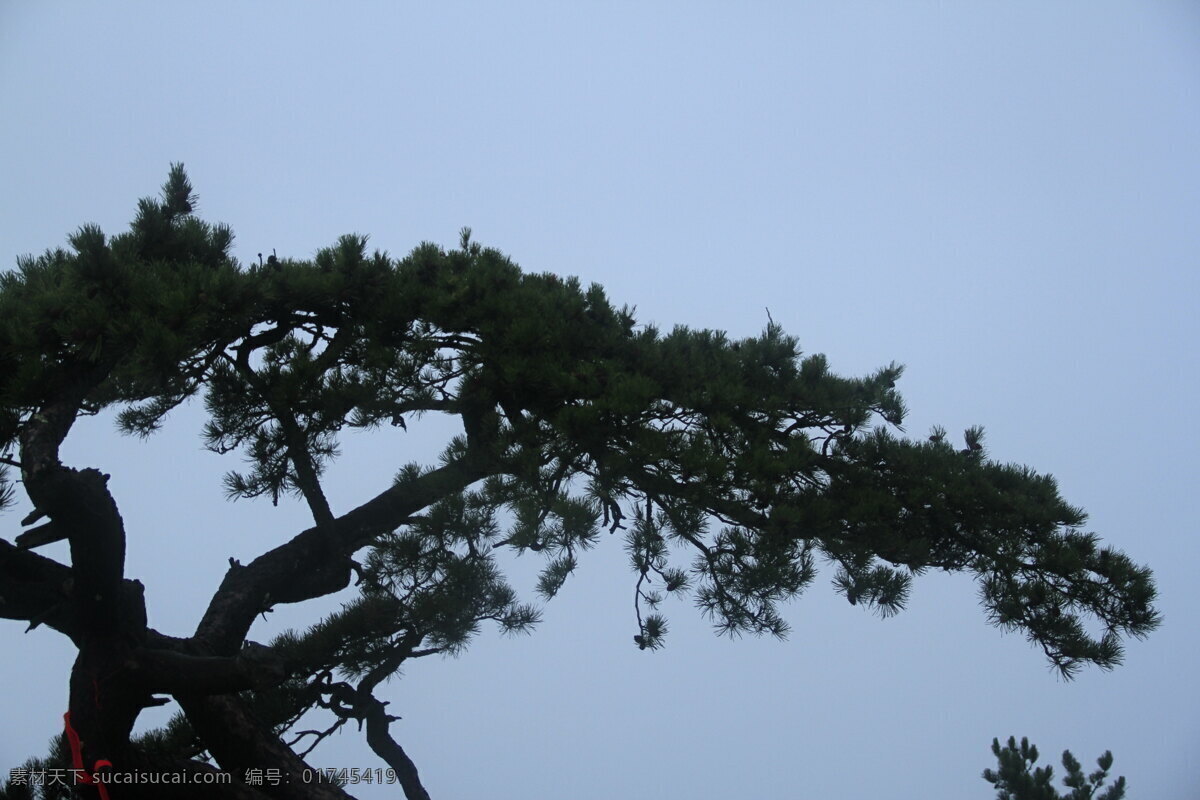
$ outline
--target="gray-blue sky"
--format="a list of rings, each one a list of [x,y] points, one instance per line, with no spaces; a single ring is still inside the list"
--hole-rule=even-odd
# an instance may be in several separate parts
[[[1200,12],[1190,3],[758,4],[442,4],[434,11],[390,5],[0,3],[0,263],[58,244],[83,221],[122,230],[138,197],[156,192],[171,161],[186,162],[206,217],[233,225],[241,259],[263,250],[304,258],[348,231],[371,233],[372,244],[400,255],[423,239],[453,245],[463,224],[531,271],[555,271],[602,283],[616,302],[636,304],[640,321],[760,332],[768,313],[845,374],[901,360],[911,434],[983,423],[992,456],[1056,474],[1066,497],[1091,513],[1088,527],[1157,570],[1166,622],[1148,641],[1131,643],[1125,667],[1062,684],[1035,649],[986,625],[970,581],[933,575],[917,581],[908,612],[884,622],[840,601],[821,581],[789,609],[790,641],[716,639],[688,605],[672,608],[668,649],[650,656],[632,647],[632,585],[616,540],[591,555],[531,639],[485,635],[459,660],[422,660],[390,687],[398,739],[410,750],[435,797],[989,797],[980,777],[992,736],[1028,735],[1050,756],[1068,747],[1087,762],[1109,747],[1138,797],[1186,798],[1200,781],[1197,611],[1195,360],[1200,190]],[[67,455],[108,472],[130,530],[129,574],[146,582],[152,625],[178,635],[192,629],[230,554],[249,559],[305,525],[301,509],[224,503],[218,478],[230,465],[200,451],[194,410],[152,441],[114,440],[107,420],[91,420]],[[40,752],[62,717],[71,652],[53,632],[1,625],[0,768]],[[411,437],[352,438],[330,494],[344,510],[437,440],[415,430]],[[313,757],[321,766],[378,766],[356,732],[345,731]],[[284,623],[303,624],[309,608],[280,610]],[[0,533],[11,540],[20,517],[8,515]]]

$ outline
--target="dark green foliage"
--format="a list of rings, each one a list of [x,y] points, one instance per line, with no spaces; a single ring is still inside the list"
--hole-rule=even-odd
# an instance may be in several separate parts
[[[997,739],[993,739],[992,750],[998,761],[998,770],[984,769],[982,777],[997,788],[996,800],[1092,800],[1121,800],[1125,795],[1126,782],[1123,775],[1102,792],[1096,794],[1104,785],[1113,761],[1112,753],[1107,751],[1097,759],[1098,769],[1085,776],[1079,763],[1068,750],[1063,752],[1062,762],[1066,775],[1061,782],[1072,791],[1061,795],[1052,785],[1053,767],[1033,767],[1039,757],[1038,750],[1023,737],[1018,748],[1015,738],[1011,736],[1003,749]]]
[[[75,796],[70,788],[73,781],[71,770],[72,765],[69,747],[65,736],[59,735],[51,739],[48,747],[49,755],[44,758],[32,758],[0,777],[0,800],[71,800]]]
[[[83,226],[64,249],[25,259],[0,279],[0,445],[9,455],[49,401],[73,403],[81,414],[114,408],[122,431],[146,437],[160,427],[172,409],[200,394],[208,414],[203,441],[214,452],[240,454],[246,466],[225,476],[231,498],[299,496],[328,545],[318,564],[359,560],[359,598],[304,633],[286,633],[269,647],[290,670],[283,684],[246,693],[273,730],[282,730],[316,706],[361,721],[374,712],[369,692],[413,657],[460,652],[486,621],[509,633],[529,630],[539,613],[515,596],[495,557],[503,549],[545,557],[537,592],[546,600],[560,592],[585,551],[621,530],[635,581],[636,646],[653,650],[665,644],[667,597],[690,597],[721,633],[787,633],[779,605],[802,592],[828,563],[834,587],[850,601],[889,616],[904,607],[915,576],[931,568],[974,573],[991,622],[1024,632],[1066,676],[1088,662],[1107,669],[1120,662],[1120,637],[1145,635],[1158,624],[1151,573],[1081,530],[1086,515],[1060,498],[1055,481],[1028,468],[988,461],[980,427],[966,430],[961,450],[939,429],[919,442],[897,436],[906,411],[895,386],[903,370],[893,363],[863,378],[843,378],[771,322],[759,336],[733,341],[723,332],[637,325],[629,308],[614,308],[600,287],[548,274],[525,274],[502,253],[473,243],[467,230],[454,251],[423,243],[402,260],[366,250],[367,237],[347,234],[309,261],[286,258],[243,266],[230,256],[231,232],[194,217],[195,199],[181,166],[173,166],[161,200],[142,200],[130,231],[109,240],[95,226]],[[413,425],[425,414],[452,415],[463,424],[436,468],[405,467],[391,489],[355,511],[331,508],[321,488],[345,429]],[[346,585],[337,575],[317,587],[311,566],[261,607],[327,594]],[[139,745],[195,755],[194,736],[182,727]],[[9,500],[11,478],[0,471],[0,500]]]
[[[334,616],[311,628],[303,638],[289,633],[272,644],[311,671],[339,669],[351,676],[359,677],[378,667],[396,652],[397,642],[420,641],[437,652],[459,653],[485,620],[496,622],[504,632],[524,632],[539,620],[534,607],[516,602],[515,594],[504,580],[490,552],[485,552],[475,543],[494,533],[493,510],[479,505],[479,495],[471,494],[444,499],[430,508],[424,519],[416,520],[406,532],[383,536],[371,553],[363,571],[361,596]]]

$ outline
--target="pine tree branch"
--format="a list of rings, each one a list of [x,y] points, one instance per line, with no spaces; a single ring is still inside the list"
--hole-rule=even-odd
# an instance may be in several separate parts
[[[280,660],[272,658],[268,651],[260,655],[249,647],[235,657],[196,656],[168,650],[138,648],[134,653],[139,677],[150,693],[191,694],[196,695],[228,693],[277,685],[288,676]]]
[[[0,618],[29,621],[37,620],[73,639],[78,637],[80,629],[72,609],[64,605],[71,582],[71,568],[0,538]]]
[[[56,525],[53,520],[19,534],[15,540],[17,546],[23,549],[31,549],[66,539],[69,533],[63,526]]]
[[[330,524],[334,516],[320,483],[314,461],[305,441],[305,436],[292,412],[275,401],[269,387],[260,379],[249,363],[250,348],[238,347],[236,359],[229,359],[231,363],[247,383],[255,389],[284,433],[287,444],[287,454],[296,473],[296,483],[310,508],[318,527]]]
[[[280,769],[285,776],[313,775],[316,771],[267,728],[236,695],[212,695],[199,697],[182,693],[176,697],[192,726],[222,769],[236,776],[244,776],[249,770]],[[289,800],[346,800],[352,796],[332,783],[299,781],[293,779],[287,786],[286,794],[279,795]]]
[[[331,695],[329,701],[320,701],[320,705],[331,710],[343,720],[353,718],[365,723],[367,731],[367,743],[376,754],[393,769],[404,791],[406,800],[430,800],[430,796],[420,780],[417,767],[403,748],[390,734],[390,724],[397,719],[386,712],[387,703],[379,700],[372,694],[374,687],[397,669],[423,637],[411,632],[389,657],[371,672],[354,689],[345,683],[328,682],[321,692]],[[338,728],[337,723],[330,731]]]
[[[297,754],[302,758],[305,758],[326,738],[339,730],[348,721],[348,717],[339,717],[330,727],[323,731],[318,731],[314,729],[299,731],[294,739],[288,742],[287,745],[293,748],[306,736],[313,736],[314,740],[304,751]]]
[[[436,469],[408,483],[391,487],[361,506],[334,520],[326,529],[310,528],[244,566],[231,566],[203,616],[195,635],[198,645],[209,653],[230,655],[235,653],[260,610],[270,603],[294,603],[339,591],[350,583],[350,569],[348,564],[330,560],[328,542],[329,531],[341,553],[349,554],[405,523],[410,516],[443,497],[460,491],[491,473],[494,464],[469,456]]]
[[[385,704],[371,696],[366,716],[367,738],[368,746],[395,771],[408,800],[431,800],[430,796],[420,780],[419,774],[416,766],[400,744],[391,736],[390,729],[391,718],[386,712]]]

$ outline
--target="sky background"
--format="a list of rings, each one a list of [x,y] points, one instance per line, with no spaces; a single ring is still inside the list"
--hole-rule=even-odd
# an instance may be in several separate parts
[[[139,197],[156,194],[171,161],[185,162],[206,219],[230,223],[243,262],[263,251],[303,259],[351,231],[398,256],[425,240],[453,247],[464,224],[531,272],[550,271],[604,284],[615,304],[635,304],[639,321],[759,334],[770,316],[846,375],[901,361],[910,435],[984,424],[990,456],[1055,474],[1066,499],[1089,510],[1089,528],[1156,571],[1166,623],[1146,641],[1129,643],[1125,666],[1064,683],[1025,639],[987,626],[970,578],[932,574],[917,580],[907,612],[883,621],[833,594],[826,575],[786,611],[794,630],[787,641],[718,638],[687,602],[667,606],[672,629],[665,651],[644,654],[634,646],[633,583],[617,536],[589,554],[532,637],[508,639],[486,630],[461,659],[421,659],[383,691],[403,720],[391,726],[435,798],[981,798],[994,794],[980,778],[993,737],[1029,736],[1052,765],[1067,747],[1088,766],[1107,748],[1135,797],[1186,800],[1200,787],[1200,671],[1197,503],[1197,261],[1200,240],[1200,5],[1180,2],[776,3],[444,3],[427,10],[405,4],[0,2],[0,265],[56,245],[85,221],[117,234],[127,226]],[[224,502],[219,477],[237,464],[200,449],[201,410],[189,407],[148,442],[117,437],[110,416],[85,421],[67,442],[66,463],[106,470],[129,531],[127,574],[145,582],[151,624],[166,634],[189,635],[233,555],[246,562],[310,524],[300,506]],[[57,633],[0,620],[0,772],[44,751],[63,714],[73,648]],[[397,466],[435,453],[451,428],[432,420],[406,434],[348,436],[328,491],[341,513],[386,487]],[[383,767],[351,726],[309,757],[320,767]],[[280,608],[252,637],[311,622],[328,603]],[[0,537],[14,538],[26,505],[0,518]],[[514,580],[530,587],[533,554],[514,563]],[[400,791],[356,786],[360,798],[398,797]]]

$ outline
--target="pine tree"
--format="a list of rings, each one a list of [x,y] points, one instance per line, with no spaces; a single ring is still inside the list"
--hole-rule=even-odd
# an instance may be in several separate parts
[[[1106,780],[1113,761],[1112,753],[1107,751],[1097,759],[1098,769],[1087,776],[1083,774],[1081,765],[1068,750],[1063,752],[1062,763],[1066,774],[1062,783],[1072,791],[1062,796],[1052,785],[1053,767],[1033,767],[1039,757],[1038,750],[1023,737],[1018,748],[1015,738],[1011,736],[1003,749],[997,739],[993,739],[992,750],[998,761],[998,770],[984,769],[982,777],[997,788],[996,800],[1092,800],[1122,800],[1125,795],[1126,782],[1123,776],[1098,795]]]
[[[514,633],[536,625],[538,608],[518,598],[495,559],[501,551],[535,552],[546,560],[537,591],[551,599],[605,531],[623,537],[636,587],[630,630],[636,647],[654,651],[667,641],[663,597],[690,595],[721,633],[786,634],[779,607],[813,582],[820,560],[833,564],[835,587],[848,601],[887,615],[902,609],[914,576],[933,568],[976,575],[986,613],[1001,628],[1023,631],[1067,677],[1087,663],[1108,669],[1120,662],[1122,637],[1145,635],[1158,624],[1152,573],[1082,530],[1084,512],[1062,500],[1052,477],[987,459],[981,428],[967,430],[960,449],[940,430],[917,442],[898,435],[906,410],[895,387],[902,370],[894,363],[860,379],[837,376],[821,355],[807,355],[772,321],[760,336],[735,341],[719,331],[637,325],[630,309],[612,306],[601,287],[547,274],[526,274],[501,253],[474,243],[467,229],[453,251],[423,243],[402,260],[367,250],[364,236],[348,235],[307,262],[280,257],[243,266],[230,256],[231,230],[197,218],[195,194],[181,165],[175,165],[159,199],[143,199],[129,231],[112,238],[88,224],[69,238],[70,247],[27,258],[0,279],[0,447],[33,508],[15,545],[0,538],[0,616],[60,631],[79,648],[70,679],[69,730],[81,744],[69,754],[76,767],[229,772],[234,784],[201,786],[203,797],[345,797],[338,785],[293,781],[285,788],[250,786],[248,771],[270,769],[297,775],[311,746],[349,721],[364,725],[368,745],[397,773],[408,798],[427,797],[415,767],[388,728],[394,718],[373,691],[410,659],[463,650],[485,622]],[[300,498],[312,513],[312,526],[245,565],[232,561],[193,635],[179,639],[148,628],[142,585],[124,570],[126,530],[104,473],[60,463],[60,448],[78,417],[113,410],[124,433],[148,437],[180,406],[198,397],[207,411],[204,444],[217,453],[242,455],[245,466],[224,478],[229,498]],[[388,489],[351,510],[333,508],[322,487],[343,430],[410,425],[429,414],[455,416],[463,425],[435,465],[405,465]],[[253,620],[271,607],[332,594],[353,582],[359,597],[325,620],[262,645],[246,641]],[[130,740],[140,710],[173,700],[183,709],[168,729]],[[308,738],[292,728],[309,709],[326,709],[330,728]],[[60,539],[70,544],[70,565],[41,556],[33,548]],[[162,787],[112,786],[111,797],[162,796]],[[15,475],[5,471],[0,484],[5,502],[15,503]]]

